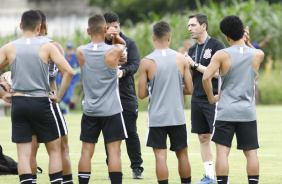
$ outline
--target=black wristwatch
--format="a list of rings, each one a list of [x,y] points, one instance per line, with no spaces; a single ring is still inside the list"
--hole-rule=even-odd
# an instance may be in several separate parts
[[[126,70],[125,69],[121,69],[123,73],[123,76],[121,77],[125,77],[126,73]]]
[[[194,69],[197,69],[199,65],[200,64],[195,62],[194,67]]]

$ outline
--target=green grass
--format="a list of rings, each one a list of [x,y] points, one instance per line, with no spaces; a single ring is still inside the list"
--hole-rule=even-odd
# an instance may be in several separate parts
[[[258,150],[260,165],[260,184],[276,184],[281,183],[282,177],[282,126],[281,122],[282,116],[282,106],[257,106],[258,124],[258,131],[261,148]],[[138,120],[138,131],[140,138],[142,147],[144,174],[143,172],[144,179],[137,181],[132,179],[132,173],[129,166],[130,162],[126,153],[126,148],[123,142],[122,147],[123,184],[144,184],[157,183],[155,172],[155,161],[152,149],[144,146],[146,131],[146,124],[147,112],[140,112]],[[74,182],[78,184],[77,177],[77,172],[78,162],[80,158],[81,144],[79,140],[81,113],[76,112],[65,117],[68,124],[69,134],[70,156],[71,158]],[[105,160],[105,156],[102,135],[96,147],[92,162],[92,167],[91,184],[110,184],[110,181],[105,180],[108,175]],[[246,161],[241,151],[236,150],[236,141],[234,141],[230,156],[230,172],[229,179],[231,184],[242,184],[247,183],[246,166]],[[204,173],[204,169],[201,159],[197,135],[190,134],[189,158],[191,163],[192,173],[192,183],[199,181]],[[16,145],[10,141],[11,131],[10,117],[1,119],[0,139],[0,143],[4,149],[4,153],[17,160]],[[48,172],[48,157],[44,145],[41,144],[37,158],[38,164],[43,170],[43,174],[38,174],[38,184],[49,183]],[[168,151],[169,180],[171,184],[180,184],[177,168],[177,160],[173,152]],[[11,175],[9,176],[0,176],[0,184],[18,184],[19,180],[18,176]],[[188,128],[190,130],[190,110],[186,110],[186,117]]]

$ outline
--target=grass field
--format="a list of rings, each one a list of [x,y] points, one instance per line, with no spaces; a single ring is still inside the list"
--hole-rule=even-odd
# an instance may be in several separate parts
[[[282,106],[257,106],[258,124],[258,131],[260,144],[261,148],[258,150],[260,165],[260,184],[277,184],[282,183]],[[143,163],[144,170],[143,174],[144,180],[132,180],[132,172],[129,166],[130,164],[126,151],[125,144],[122,145],[123,184],[144,184],[157,183],[155,172],[155,161],[152,149],[144,146],[146,131],[146,124],[147,112],[139,112],[139,116],[137,124],[142,147]],[[69,134],[70,155],[72,164],[74,183],[78,183],[77,176],[77,169],[80,156],[81,146],[81,142],[79,141],[81,113],[76,112],[65,117],[68,124]],[[246,161],[241,151],[236,150],[236,141],[234,141],[229,160],[230,164],[230,173],[229,178],[230,184],[243,184],[247,183],[246,166]],[[92,175],[89,183],[102,184],[110,184],[110,181],[106,180],[108,175],[105,160],[105,154],[102,137],[102,135],[96,147],[92,162]],[[204,169],[201,159],[197,135],[190,134],[189,158],[191,163],[192,173],[192,183],[199,181],[204,173]],[[17,160],[16,145],[10,141],[11,131],[10,117],[1,119],[0,138],[0,143],[4,149],[4,154],[8,155]],[[43,143],[39,149],[37,160],[39,166],[43,169],[43,173],[38,175],[38,183],[41,184],[49,183],[48,170],[48,157]],[[169,184],[179,184],[180,180],[178,174],[177,160],[173,152],[168,151]],[[0,184],[18,184],[19,180],[18,176],[11,175],[9,176],[0,176]],[[186,110],[186,117],[188,129],[190,129],[190,110]]]

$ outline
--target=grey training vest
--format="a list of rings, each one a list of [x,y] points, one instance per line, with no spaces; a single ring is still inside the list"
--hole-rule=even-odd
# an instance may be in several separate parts
[[[53,62],[49,62],[49,82],[51,86],[56,80],[57,75],[58,73],[58,69],[55,63]],[[54,41],[43,36],[38,36],[37,38],[44,41],[49,42],[54,42]]]
[[[81,46],[82,51],[84,58],[84,64],[82,68],[83,82],[83,87],[85,96],[82,102],[83,110],[84,114],[88,116],[93,116],[97,117],[104,116],[110,116],[122,112],[122,110],[119,93],[118,83],[117,68],[110,68],[105,62],[105,56],[108,51],[114,47],[113,45],[108,45],[104,43],[91,43]]]
[[[156,72],[152,80],[148,84],[149,97],[148,114],[148,119],[147,119],[149,127],[159,127],[181,125],[186,124],[184,112],[183,89],[182,85],[183,81],[183,76],[180,72],[177,66],[176,62],[177,52],[173,50],[169,49],[163,50],[156,50],[145,58],[153,60],[155,61],[157,67]]]
[[[49,82],[48,77],[48,64],[44,63],[41,59],[39,55],[39,49],[42,44],[46,43],[45,41],[34,38],[21,38],[12,42],[16,49],[16,58],[10,66],[11,72],[12,73],[11,77],[13,82],[12,85],[12,91],[26,94],[43,96],[47,96],[45,92],[50,92]]]
[[[234,45],[230,47],[222,50],[228,53],[231,59],[231,66],[228,72],[220,77],[222,81],[221,86],[222,93],[217,105],[216,120],[225,121],[240,122],[244,122],[253,121],[257,119],[256,115],[255,102],[255,78],[257,77],[257,73],[254,71],[252,63],[256,50],[245,46]]]

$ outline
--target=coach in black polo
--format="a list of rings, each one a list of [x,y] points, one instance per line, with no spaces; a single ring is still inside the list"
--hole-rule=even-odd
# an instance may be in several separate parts
[[[118,73],[119,81],[119,87],[120,97],[123,109],[123,115],[128,135],[126,142],[127,151],[131,162],[131,167],[133,171],[133,179],[143,179],[142,173],[144,169],[140,166],[143,162],[141,155],[141,150],[139,137],[137,133],[137,129],[136,122],[138,115],[138,105],[136,93],[135,88],[134,75],[137,71],[139,67],[140,60],[140,56],[137,45],[134,40],[130,39],[120,32],[120,27],[119,18],[116,13],[111,12],[103,15],[106,21],[107,30],[110,27],[115,27],[120,33],[120,37],[124,39],[126,43],[126,49],[125,53],[121,56],[119,64],[120,65],[120,69]],[[105,43],[111,45],[112,41],[109,35],[106,34]]]
[[[216,39],[209,36],[207,32],[208,28],[208,19],[206,15],[202,14],[197,14],[189,16],[188,29],[190,33],[192,38],[197,40],[197,43],[192,46],[189,50],[187,58],[189,64],[191,69],[193,82],[194,91],[192,95],[191,104],[191,119],[192,133],[197,133],[200,143],[201,150],[201,154],[205,169],[206,175],[199,184],[206,183],[216,183],[214,176],[213,165],[213,156],[211,144],[211,134],[213,130],[213,125],[215,113],[215,105],[210,105],[208,99],[203,87],[202,80],[203,74],[210,62],[213,55],[219,50],[225,48],[225,45],[220,41]],[[212,81],[213,87],[213,93],[216,94],[218,93],[218,71],[213,77]]]

